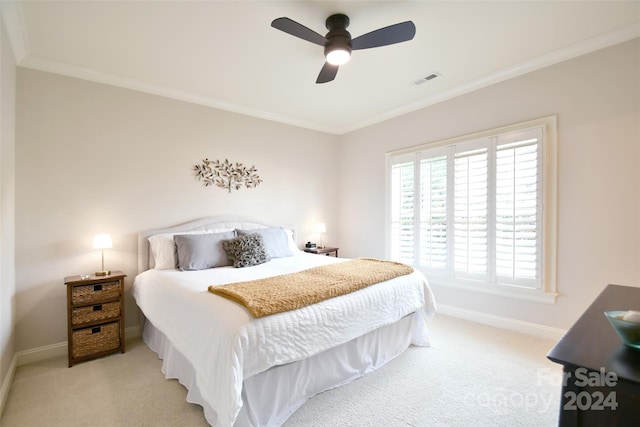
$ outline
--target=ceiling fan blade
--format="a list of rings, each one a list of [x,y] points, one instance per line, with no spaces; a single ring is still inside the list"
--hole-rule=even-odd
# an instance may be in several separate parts
[[[316,83],[325,83],[334,80],[337,74],[339,67],[338,65],[333,65],[327,62],[326,61],[320,72],[316,81]]]
[[[327,41],[325,37],[291,19],[285,17],[281,17],[272,21],[271,26],[284,32],[294,36],[318,45],[324,46]]]
[[[378,29],[360,36],[352,40],[352,49],[355,50],[371,48],[389,45],[411,40],[415,36],[416,28],[412,21],[407,21]]]

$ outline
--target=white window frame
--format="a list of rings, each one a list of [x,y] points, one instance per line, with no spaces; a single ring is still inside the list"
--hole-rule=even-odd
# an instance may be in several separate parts
[[[556,302],[557,293],[557,116],[553,115],[537,119],[440,141],[425,144],[386,153],[386,187],[385,191],[386,203],[385,221],[386,231],[386,257],[391,258],[391,170],[392,160],[401,156],[408,159],[423,151],[441,147],[444,151],[449,146],[470,142],[477,139],[495,137],[502,134],[528,130],[532,128],[541,127],[543,131],[542,149],[539,164],[542,189],[541,201],[542,217],[541,250],[541,285],[539,289],[456,278],[425,273],[430,283],[450,287],[552,304]]]

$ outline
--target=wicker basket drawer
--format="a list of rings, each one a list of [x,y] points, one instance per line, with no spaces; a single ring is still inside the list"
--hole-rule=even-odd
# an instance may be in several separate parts
[[[120,301],[116,301],[107,303],[81,307],[72,308],[72,325],[79,325],[87,323],[94,322],[117,317],[120,315]]]
[[[109,350],[117,349],[120,345],[120,326],[119,322],[111,322],[103,325],[81,329],[73,331],[73,346],[72,353],[74,358],[78,358]]]
[[[120,294],[120,281],[111,281],[113,282],[108,282],[78,286],[74,286],[72,292],[72,304],[90,303],[113,298],[117,298]]]

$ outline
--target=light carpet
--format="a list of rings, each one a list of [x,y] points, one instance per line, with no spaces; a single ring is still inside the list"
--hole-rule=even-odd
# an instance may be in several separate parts
[[[437,314],[430,326],[432,344],[430,348],[413,347],[380,369],[348,385],[319,394],[310,400],[288,419],[284,427],[315,426],[522,426],[549,427],[557,425],[561,385],[555,381],[561,373],[561,367],[547,360],[545,355],[555,343],[549,340],[482,325]],[[207,426],[201,407],[185,402],[186,390],[175,380],[166,380],[160,371],[161,361],[138,339],[127,342],[127,352],[84,363],[68,368],[65,356],[18,368],[0,423],[4,427],[47,426],[53,427],[98,426],[194,426]]]

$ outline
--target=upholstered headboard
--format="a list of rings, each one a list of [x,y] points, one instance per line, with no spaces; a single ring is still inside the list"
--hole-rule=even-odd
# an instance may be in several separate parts
[[[282,227],[290,230],[296,234],[293,228],[267,222],[253,218],[238,216],[217,216],[204,218],[164,228],[154,229],[138,232],[138,274],[151,268],[155,265],[152,252],[149,243],[149,237],[157,234],[176,233],[195,231],[222,231],[238,229],[250,229],[274,227]]]

